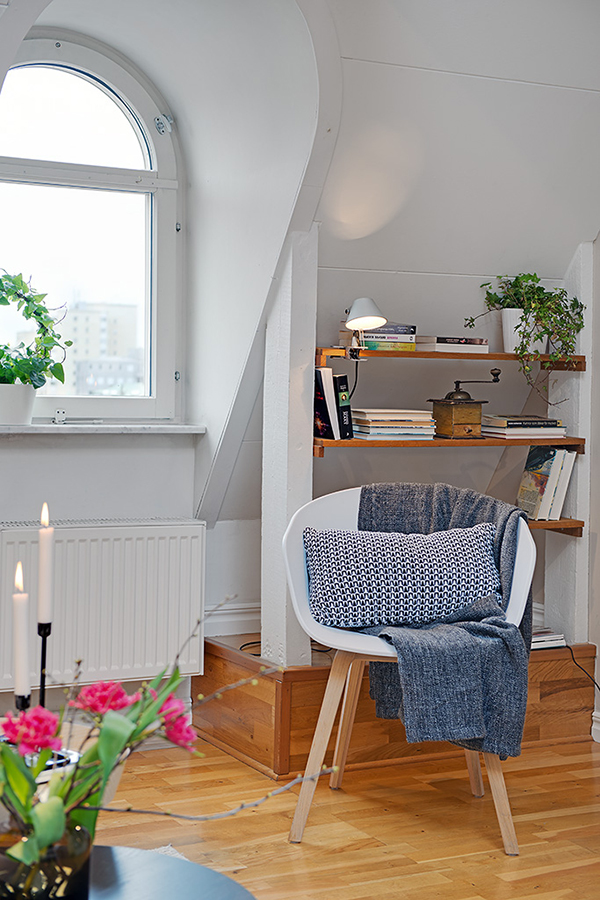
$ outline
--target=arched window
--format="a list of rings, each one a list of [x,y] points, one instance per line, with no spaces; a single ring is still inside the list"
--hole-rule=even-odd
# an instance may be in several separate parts
[[[140,78],[97,46],[86,46],[54,36],[24,40],[18,59],[6,77],[0,95],[0,267],[12,274],[22,273],[36,291],[47,293],[46,304],[60,324],[62,337],[73,341],[65,362],[65,385],[51,379],[38,393],[35,414],[51,418],[59,406],[69,417],[173,418],[176,413],[175,378],[178,309],[176,259],[178,204],[172,121]],[[28,343],[27,323],[15,309],[1,307],[0,332],[5,340]]]

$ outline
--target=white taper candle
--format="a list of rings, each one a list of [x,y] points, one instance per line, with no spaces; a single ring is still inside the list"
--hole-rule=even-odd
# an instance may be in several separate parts
[[[31,692],[30,684],[29,651],[28,629],[29,621],[28,608],[29,598],[23,589],[23,578],[22,565],[19,560],[16,568],[15,577],[15,591],[13,595],[13,650],[14,658],[13,662],[14,670],[14,693],[18,696],[29,696]]]

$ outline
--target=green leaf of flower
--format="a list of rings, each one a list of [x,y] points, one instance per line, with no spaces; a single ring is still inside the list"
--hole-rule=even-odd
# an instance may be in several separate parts
[[[16,844],[9,848],[6,852],[8,856],[29,866],[39,860],[39,847],[34,833],[21,838]]]
[[[20,756],[16,754],[5,745],[0,745],[0,753],[6,776],[7,783],[23,807],[27,807],[31,805],[31,801],[36,789],[36,783],[30,771]]]
[[[31,816],[38,847],[42,849],[59,840],[65,831],[66,819],[64,805],[61,798],[54,796],[43,802],[36,804],[32,810]]]

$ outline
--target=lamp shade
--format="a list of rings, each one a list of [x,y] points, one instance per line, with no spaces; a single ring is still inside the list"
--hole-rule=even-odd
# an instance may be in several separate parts
[[[345,323],[345,327],[354,331],[361,331],[380,327],[386,323],[387,319],[381,312],[377,305],[371,298],[364,297],[354,300],[350,309],[346,311],[348,315]]]

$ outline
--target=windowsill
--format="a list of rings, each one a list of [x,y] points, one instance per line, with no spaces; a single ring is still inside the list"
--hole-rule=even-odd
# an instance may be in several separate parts
[[[126,435],[130,434],[177,435],[203,435],[206,431],[206,427],[202,425],[193,425],[166,423],[74,423],[56,424],[52,423],[25,425],[0,425],[0,436],[17,434],[24,435],[38,434],[47,435],[114,434]]]

